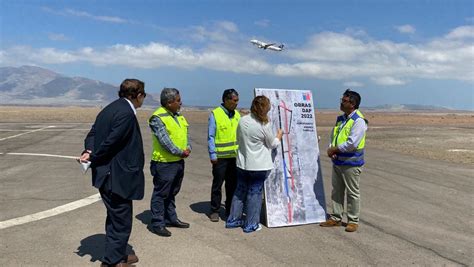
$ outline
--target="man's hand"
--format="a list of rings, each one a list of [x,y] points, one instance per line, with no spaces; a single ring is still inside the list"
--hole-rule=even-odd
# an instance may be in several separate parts
[[[184,150],[181,156],[182,158],[186,158],[189,157],[189,156],[191,152],[192,151],[188,148],[185,150]]]
[[[327,153],[328,157],[333,158],[331,159],[335,159],[337,158],[337,154],[339,151],[337,147],[332,146],[327,149]]]
[[[217,164],[218,160],[216,159],[211,159],[210,161],[211,163],[211,164],[215,165],[213,164]]]
[[[77,161],[80,163],[85,163],[90,161],[89,158],[90,160],[90,155],[92,151],[88,150],[86,150],[78,159],[77,157]]]

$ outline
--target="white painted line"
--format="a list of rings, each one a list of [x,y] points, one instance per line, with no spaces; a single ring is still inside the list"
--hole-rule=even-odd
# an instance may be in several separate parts
[[[4,221],[0,222],[0,230],[11,227],[39,220],[77,209],[94,203],[101,200],[100,194],[98,192],[97,194],[60,206],[44,211]],[[74,156],[67,156],[50,154],[30,153],[0,153],[0,154],[11,155],[34,156],[56,157],[61,158],[74,159],[78,158]]]
[[[463,149],[450,149],[447,151],[452,152],[466,152],[470,153],[474,152],[473,150]]]
[[[77,156],[67,156],[51,154],[47,154],[33,153],[4,153],[7,155],[16,155],[33,156],[37,156],[52,157],[65,158],[72,159],[76,159],[79,157]]]
[[[3,138],[0,138],[0,142],[1,141],[17,137],[27,134],[39,131],[46,129],[56,127],[54,126],[48,126],[46,127],[45,127],[38,129],[26,132],[11,136]]]
[[[39,220],[67,212],[89,205],[101,200],[100,194],[98,193],[89,197],[76,201],[60,206],[56,207],[52,209],[16,218],[0,222],[0,230],[19,225]]]
[[[69,128],[65,128],[49,129],[42,130],[45,132],[65,131],[76,131],[81,130],[87,131],[85,130],[90,130],[90,128],[73,128],[67,127]],[[31,132],[31,130],[25,130],[7,129],[0,129],[0,132]]]

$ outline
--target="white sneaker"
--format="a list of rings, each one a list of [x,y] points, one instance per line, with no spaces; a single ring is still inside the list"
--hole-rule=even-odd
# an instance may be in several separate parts
[[[259,222],[257,229],[254,231],[260,231],[262,228],[262,226]]]

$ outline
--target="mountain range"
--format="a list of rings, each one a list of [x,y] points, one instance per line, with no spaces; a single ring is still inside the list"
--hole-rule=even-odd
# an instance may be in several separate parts
[[[65,76],[47,69],[34,66],[22,66],[20,67],[0,67],[0,105],[45,105],[60,106],[69,105],[92,106],[100,106],[109,103],[118,98],[119,87],[99,81],[80,77],[71,77]],[[161,104],[152,95],[147,93],[144,105],[157,107]]]
[[[117,99],[119,87],[99,81],[81,77],[69,77],[44,68],[33,66],[23,66],[19,67],[0,67],[0,105],[35,105],[58,106],[67,106],[71,105],[82,106],[103,106]],[[385,111],[393,111],[397,112],[404,111],[443,111],[450,110],[442,107],[410,104],[397,104],[395,105],[383,105],[372,107],[362,107],[365,109]],[[143,106],[154,108],[160,106],[159,97],[147,92],[147,96]]]

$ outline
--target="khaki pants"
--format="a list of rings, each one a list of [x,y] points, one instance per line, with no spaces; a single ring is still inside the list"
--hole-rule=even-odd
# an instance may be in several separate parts
[[[359,183],[362,167],[354,166],[347,166],[333,165],[332,180],[332,192],[331,196],[333,213],[331,214],[331,218],[337,221],[341,221],[344,210],[344,197],[347,192],[347,211],[348,223],[353,223],[358,224],[360,211],[360,196]]]

